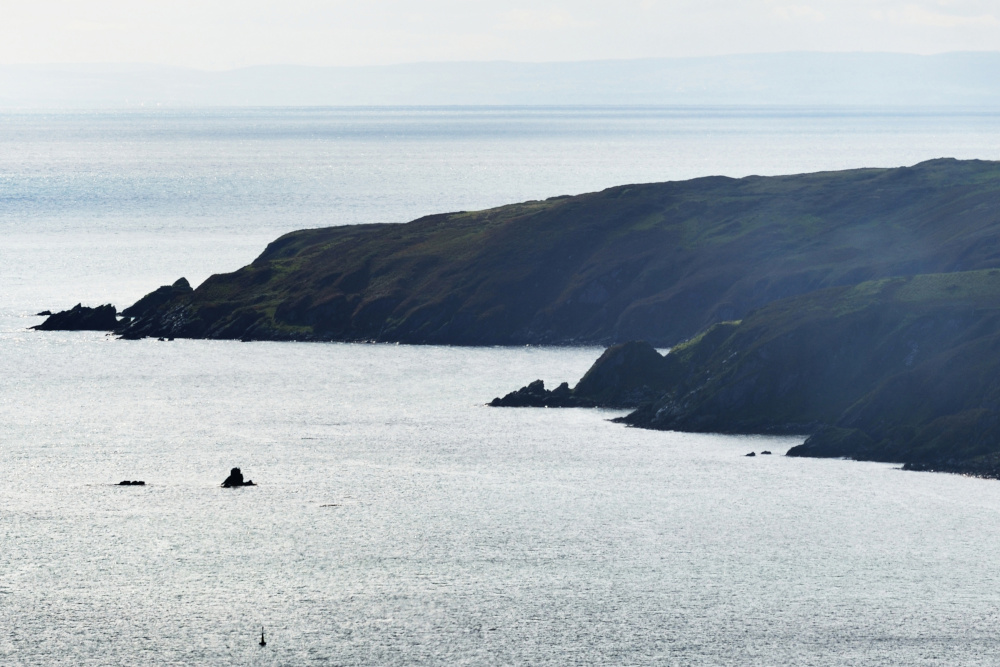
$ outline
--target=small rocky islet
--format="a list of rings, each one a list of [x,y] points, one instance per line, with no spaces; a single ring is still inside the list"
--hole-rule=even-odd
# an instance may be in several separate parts
[[[250,486],[256,486],[252,480],[245,480],[239,467],[232,468],[228,477],[222,482],[221,486],[224,488],[232,488]]]
[[[155,290],[119,314],[109,305],[52,314],[38,329],[91,329],[112,331],[123,338],[201,338],[246,340],[363,341],[467,345],[612,344],[574,388],[564,383],[549,391],[540,380],[492,401],[496,407],[605,407],[632,410],[618,421],[634,427],[699,432],[806,435],[807,440],[788,455],[899,462],[907,469],[1000,476],[1000,162],[941,159],[897,169],[863,169],[779,177],[703,178],[682,182],[621,186],[595,193],[422,218],[406,224],[364,225],[295,231],[276,240],[253,263],[233,273],[212,276],[195,290],[183,279]]]
[[[257,486],[252,480],[245,480],[240,468],[236,467],[231,469],[230,473],[221,485],[224,488],[230,488],[250,486]],[[115,486],[145,486],[147,482],[139,480],[122,480]]]

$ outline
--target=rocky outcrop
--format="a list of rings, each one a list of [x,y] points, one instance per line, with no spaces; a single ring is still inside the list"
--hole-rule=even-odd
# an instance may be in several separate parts
[[[161,339],[173,338],[175,329],[185,329],[186,323],[184,314],[187,310],[183,304],[193,291],[188,281],[182,277],[170,285],[162,286],[146,295],[134,304],[122,311],[123,319],[116,333],[126,339],[138,339],[148,337],[155,337]],[[200,337],[197,330],[188,329],[189,337],[194,338]]]
[[[632,341],[609,347],[598,359],[576,385],[573,390],[574,395],[591,401],[600,406],[612,408],[632,408],[659,397],[671,382],[673,375],[673,361],[662,355],[650,344],[644,341]]]
[[[642,341],[633,341],[609,347],[597,360],[572,390],[565,381],[552,391],[545,390],[543,380],[537,380],[501,398],[495,398],[489,405],[496,407],[585,407],[632,408],[659,397],[670,383],[674,366],[673,361],[658,353],[649,343]]]
[[[38,330],[80,331],[84,330],[101,331],[114,331],[119,325],[115,306],[108,304],[96,307],[86,307],[78,304],[71,309],[51,314],[44,322],[31,328]]]
[[[566,382],[561,383],[555,390],[546,390],[542,380],[536,380],[528,385],[508,394],[501,398],[495,398],[488,404],[493,407],[597,407],[597,403],[589,399],[583,398],[575,395]]]
[[[225,488],[230,488],[246,486],[255,486],[254,482],[250,480],[245,481],[240,468],[236,467],[231,469],[230,475],[224,480],[221,486]]]
[[[173,299],[191,294],[193,290],[187,279],[182,277],[170,285],[163,286],[146,295],[134,304],[121,312],[121,316],[130,320],[149,315],[166,304]]]

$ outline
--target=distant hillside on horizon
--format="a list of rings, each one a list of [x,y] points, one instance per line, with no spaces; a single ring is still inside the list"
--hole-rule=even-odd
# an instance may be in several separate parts
[[[1000,107],[1000,52],[961,52],[927,56],[884,53],[825,53],[806,52],[687,58],[549,63],[490,62],[428,63],[364,67],[259,66],[219,72],[153,65],[0,65],[0,109],[236,106],[503,105],[767,105],[975,107]]]

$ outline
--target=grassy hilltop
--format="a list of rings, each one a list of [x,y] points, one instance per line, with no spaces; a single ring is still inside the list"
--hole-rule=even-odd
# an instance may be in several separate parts
[[[737,319],[771,302],[823,289],[897,276],[1000,268],[1000,162],[933,160],[909,168],[857,170],[778,177],[704,178],[689,181],[614,187],[601,192],[522,203],[483,211],[440,214],[407,223],[326,228],[293,232],[274,241],[255,262],[231,274],[214,275],[192,292],[182,291],[135,314],[124,335],[295,340],[369,340],[468,345],[610,343],[640,339],[667,346],[689,338],[714,323]]]

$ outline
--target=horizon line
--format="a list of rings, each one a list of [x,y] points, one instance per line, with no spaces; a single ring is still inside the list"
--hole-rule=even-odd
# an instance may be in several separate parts
[[[955,50],[927,53],[875,50],[832,51],[816,50],[790,50],[784,51],[740,52],[721,54],[685,56],[656,56],[625,58],[600,58],[577,60],[554,60],[546,61],[501,59],[487,60],[429,60],[376,64],[334,65],[323,65],[275,62],[254,64],[218,69],[163,63],[134,61],[50,62],[12,62],[0,63],[0,68],[101,67],[158,68],[210,73],[223,73],[260,68],[285,67],[289,68],[338,70],[359,69],[371,69],[436,65],[577,65],[601,63],[611,63],[681,61],[701,61],[748,57],[819,55],[828,56],[892,56],[922,58],[961,55],[1000,55],[1000,50]]]

